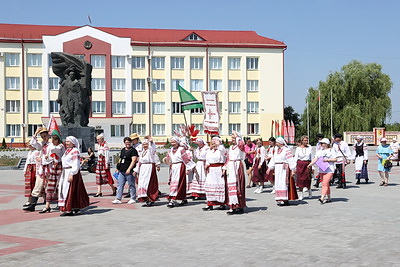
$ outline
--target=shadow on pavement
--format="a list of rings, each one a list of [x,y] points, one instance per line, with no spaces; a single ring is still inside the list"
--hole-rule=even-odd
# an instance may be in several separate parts
[[[108,212],[114,209],[95,209],[99,206],[90,206],[86,208],[81,211],[82,212],[78,214],[81,215],[85,215],[100,214]]]
[[[266,206],[261,206],[263,207],[249,207],[245,208],[245,210],[244,214],[250,213],[254,212],[265,211],[268,209]]]
[[[332,202],[348,202],[349,199],[347,198],[331,198]]]

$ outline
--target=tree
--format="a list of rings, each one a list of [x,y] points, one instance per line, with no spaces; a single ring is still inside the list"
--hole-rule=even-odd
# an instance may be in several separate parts
[[[7,148],[6,142],[4,137],[3,139],[2,142],[2,148],[5,149]]]
[[[285,106],[284,111],[284,120],[286,120],[293,121],[293,122],[296,127],[300,125],[301,120],[300,118],[300,114],[295,112],[295,111],[292,106]]]
[[[309,115],[310,135],[315,136],[319,129],[318,101],[320,101],[321,131],[326,136],[331,135],[331,91],[332,93],[333,127],[333,134],[348,131],[371,131],[373,127],[379,127],[384,126],[386,117],[391,116],[391,101],[388,95],[392,87],[392,83],[390,77],[386,74],[382,73],[382,66],[376,63],[364,64],[358,61],[351,61],[350,63],[342,67],[340,71],[329,74],[326,81],[320,81],[317,88],[309,88],[307,97],[309,110]],[[307,128],[307,106],[302,116],[301,132],[306,132]]]

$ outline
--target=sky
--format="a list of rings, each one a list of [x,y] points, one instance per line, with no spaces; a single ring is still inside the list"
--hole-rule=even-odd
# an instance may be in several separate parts
[[[305,101],[308,88],[318,86],[319,81],[325,81],[329,73],[338,71],[352,60],[358,60],[364,63],[377,63],[382,65],[382,71],[390,76],[393,86],[390,96],[392,100],[392,117],[387,119],[387,123],[400,122],[400,106],[396,104],[400,97],[400,18],[398,14],[400,9],[400,1],[394,0],[256,0],[243,1],[237,0],[205,0],[197,1],[185,0],[153,1],[121,0],[108,1],[104,0],[66,1],[43,0],[39,1],[25,0],[5,1],[2,6],[8,12],[2,12],[0,23],[80,26],[89,24],[88,14],[92,20],[92,26],[107,27],[208,30],[252,30],[263,36],[285,42],[288,47],[285,53],[285,105],[293,107],[297,113],[304,113]]]

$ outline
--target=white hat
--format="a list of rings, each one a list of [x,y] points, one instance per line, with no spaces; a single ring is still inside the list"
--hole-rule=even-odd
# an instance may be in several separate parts
[[[320,140],[320,143],[324,143],[329,145],[330,143],[329,139],[327,138],[322,138],[324,139]]]
[[[77,138],[73,136],[68,136],[67,138],[66,136],[66,141],[70,141],[79,151],[80,149],[80,147],[79,142]]]
[[[393,140],[391,141],[397,141],[397,138],[395,137],[391,139]]]
[[[383,142],[387,142],[387,138],[383,137],[383,139],[382,137],[380,141]]]
[[[286,144],[285,140],[281,137],[278,137],[276,140],[276,142],[281,144],[286,145]]]

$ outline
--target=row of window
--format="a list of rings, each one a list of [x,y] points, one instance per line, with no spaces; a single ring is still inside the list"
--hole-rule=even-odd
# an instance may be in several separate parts
[[[33,66],[42,67],[42,54],[35,54],[29,53],[27,56],[27,62],[28,66]],[[6,53],[6,66],[20,66],[20,53]],[[106,56],[104,55],[91,55],[91,63],[94,68],[105,68]],[[112,68],[118,69],[120,68],[125,69],[126,56],[112,56]],[[203,65],[204,57],[190,57],[190,69],[200,70],[203,69]],[[131,61],[133,69],[144,69],[145,67],[146,57],[140,56],[142,57],[132,57]],[[151,57],[151,65],[153,69],[165,69],[165,57]],[[222,57],[209,57],[209,68],[212,70],[218,70],[222,69]],[[241,58],[237,57],[228,57],[228,68],[232,70],[239,70],[241,67]],[[246,57],[246,70],[258,70],[258,62],[259,58],[255,57]],[[171,69],[184,69],[184,57],[171,57]],[[49,57],[49,65],[51,66],[52,61]],[[83,58],[83,55],[77,55]]]
[[[33,113],[42,113],[43,107],[41,100],[28,100],[28,112]],[[6,100],[6,113],[20,113],[20,100]],[[132,102],[132,114],[146,114],[146,102]],[[112,114],[126,114],[126,102],[113,102],[112,107]],[[106,101],[92,101],[92,113],[105,113]],[[152,102],[152,110],[153,114],[165,114],[165,102]],[[228,110],[230,114],[241,114],[241,102],[229,102],[228,106]],[[259,113],[259,102],[247,102],[247,113]],[[178,114],[183,113],[182,107],[180,102],[172,102],[172,114]],[[59,113],[59,104],[55,101],[49,101],[49,108],[51,113]],[[204,111],[201,109],[191,109],[192,114],[200,114]],[[222,104],[220,101],[220,105]]]
[[[6,90],[20,90],[20,77],[6,77]],[[28,89],[33,90],[42,90],[42,78],[38,77],[28,77]],[[112,90],[117,91],[126,91],[126,79],[116,79],[112,79]],[[146,85],[146,79],[132,79],[132,91],[145,91]],[[204,86],[203,79],[190,79],[190,91],[204,91]],[[92,90],[105,90],[106,86],[106,82],[105,78],[92,78]],[[152,79],[152,91],[165,91],[165,79]],[[228,80],[228,91],[241,91],[241,80]],[[222,80],[210,80],[210,91],[222,91]],[[247,91],[258,91],[258,80],[247,80],[246,87]],[[171,79],[171,91],[177,91],[178,85],[184,87],[184,79]],[[59,78],[49,78],[49,90],[59,90]]]
[[[135,132],[143,136],[147,134],[146,129],[146,124],[132,124],[132,130],[128,133],[125,132],[125,125],[111,125],[111,137],[123,137],[131,132]],[[6,137],[21,137],[21,124],[6,124]],[[153,136],[166,136],[165,129],[165,124],[153,124],[152,130]],[[247,134],[254,135],[259,134],[259,123],[248,123],[247,126]],[[32,136],[35,132],[37,128],[43,125],[29,124],[27,130],[28,128],[28,136]],[[229,124],[229,132],[237,131],[239,132],[241,128],[241,124]],[[194,124],[196,129],[200,130],[200,135],[204,135],[204,129],[202,124]],[[175,130],[179,130],[180,124],[172,124],[172,130],[171,135],[173,135]],[[222,127],[222,124],[220,124],[220,132]]]

